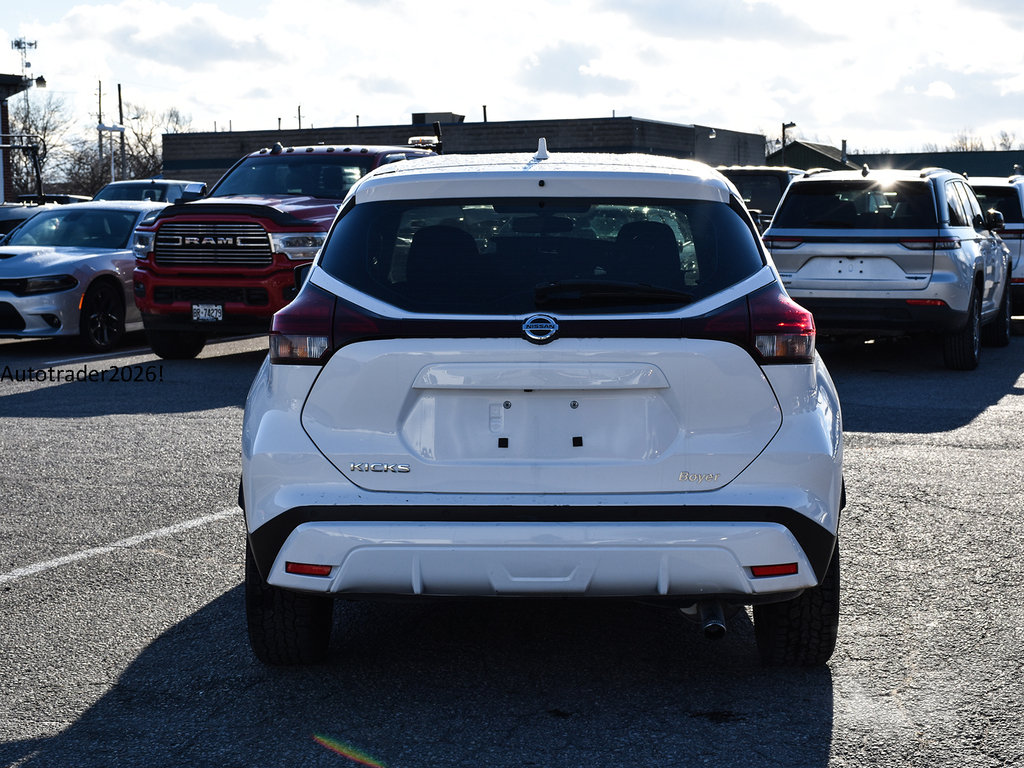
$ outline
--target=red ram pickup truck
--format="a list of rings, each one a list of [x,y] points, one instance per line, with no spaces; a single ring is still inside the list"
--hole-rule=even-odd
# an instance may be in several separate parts
[[[283,147],[278,144],[242,157],[204,197],[200,188],[141,222],[134,235],[134,292],[150,345],[158,356],[172,360],[196,357],[210,337],[236,333],[266,332],[273,314],[291,301],[296,293],[295,267],[312,260],[322,243],[350,186],[367,172],[383,164],[435,154],[432,149],[413,146],[327,146]]]

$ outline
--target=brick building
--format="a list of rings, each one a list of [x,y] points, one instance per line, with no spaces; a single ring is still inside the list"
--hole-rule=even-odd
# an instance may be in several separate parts
[[[248,153],[279,142],[288,147],[321,143],[341,145],[405,145],[412,136],[432,135],[432,122],[440,122],[445,153],[533,152],[540,138],[545,137],[550,152],[601,152],[658,154],[699,160],[712,165],[763,164],[765,152],[765,136],[697,125],[683,125],[629,117],[491,122],[465,122],[462,116],[449,113],[418,113],[410,124],[401,125],[231,132],[191,132],[163,135],[163,174],[168,178],[196,180],[212,183],[239,158]]]

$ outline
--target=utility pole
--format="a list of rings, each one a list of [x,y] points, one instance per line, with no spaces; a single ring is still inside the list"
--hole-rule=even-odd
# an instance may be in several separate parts
[[[98,110],[97,121],[100,126],[103,122],[102,101],[102,82],[98,81]],[[98,129],[98,156],[101,167],[103,163],[103,135],[102,131]]]
[[[120,135],[120,154],[121,178],[126,179],[128,175],[127,170],[125,133],[121,130]],[[121,83],[117,84],[118,96],[118,105],[119,117],[118,124],[123,126],[124,122]]]

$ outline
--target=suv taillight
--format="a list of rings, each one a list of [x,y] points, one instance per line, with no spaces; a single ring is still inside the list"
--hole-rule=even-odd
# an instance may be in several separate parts
[[[372,318],[362,314],[323,289],[307,282],[293,301],[273,316],[269,340],[271,362],[279,364],[323,365],[334,350],[355,339],[369,337],[379,334],[379,327]]]
[[[955,250],[961,248],[961,242],[959,238],[955,237],[914,237],[910,238],[899,238],[900,245],[911,250]]]
[[[716,339],[738,344],[749,350],[760,363],[771,364],[812,362],[814,355],[816,333],[812,314],[792,300],[776,282],[746,297],[731,303],[713,313],[684,321],[684,332],[687,337]]]

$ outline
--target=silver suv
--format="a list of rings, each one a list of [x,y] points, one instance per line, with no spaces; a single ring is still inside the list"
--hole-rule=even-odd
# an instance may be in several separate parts
[[[787,296],[742,203],[724,177],[699,163],[652,156],[547,153],[541,145],[537,154],[440,156],[384,166],[354,184],[297,298],[273,317],[269,356],[252,385],[244,413],[241,496],[247,527],[246,602],[250,642],[258,658],[274,665],[321,659],[329,647],[332,597],[550,597],[654,600],[681,609],[713,637],[723,634],[729,615],[752,605],[758,649],[767,664],[822,665],[834,651],[839,615],[838,524],[843,501],[841,416],[835,388],[815,349],[812,317]]]
[[[863,170],[812,173],[791,183],[764,238],[790,295],[813,313],[818,331],[821,335],[873,337],[937,332],[943,339],[945,364],[952,369],[970,370],[978,366],[981,342],[1003,347],[1009,343],[1010,314],[1008,280],[1010,272],[1009,251],[996,233],[1004,224],[999,212],[984,213],[965,177],[940,168],[915,171]]]
[[[1024,175],[1016,174],[1007,177],[971,177],[969,183],[977,196],[983,210],[995,209],[1003,215],[1005,227],[1000,232],[1000,236],[1011,252],[1012,274],[1010,279],[1011,295],[1011,314],[1016,315],[1024,315]]]

